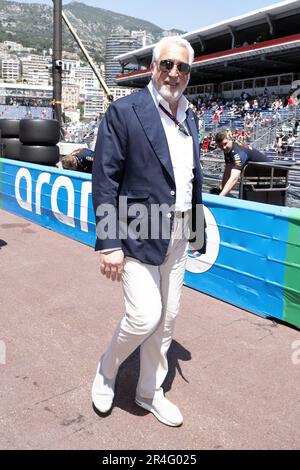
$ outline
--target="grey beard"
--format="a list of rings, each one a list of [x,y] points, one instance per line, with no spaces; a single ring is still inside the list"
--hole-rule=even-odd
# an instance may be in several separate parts
[[[173,93],[169,91],[166,87],[166,85],[163,85],[159,88],[156,78],[153,76],[152,75],[152,80],[155,88],[164,99],[169,103],[175,103],[179,100],[182,95],[183,91],[178,90]]]

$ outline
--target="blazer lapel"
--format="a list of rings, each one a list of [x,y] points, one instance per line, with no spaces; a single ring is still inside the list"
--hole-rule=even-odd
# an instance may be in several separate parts
[[[146,87],[140,94],[141,98],[140,103],[133,105],[134,110],[154,151],[162,164],[165,168],[175,183],[175,180],[168,144],[158,111],[152,98],[150,93]]]
[[[186,117],[187,125],[189,130],[192,135],[194,148],[194,153],[196,161],[200,161],[200,153],[199,140],[198,131],[195,118],[190,108],[187,111],[187,119]]]

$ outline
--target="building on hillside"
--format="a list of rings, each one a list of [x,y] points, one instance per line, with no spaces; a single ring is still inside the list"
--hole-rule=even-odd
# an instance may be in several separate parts
[[[79,98],[80,95],[79,90],[79,86],[77,85],[63,85],[62,88],[62,92],[63,110],[66,111],[76,111],[78,106]]]
[[[128,95],[135,91],[135,88],[111,87],[109,89],[111,94],[113,97],[113,101],[115,101],[120,98]]]
[[[12,52],[29,52],[33,49],[32,48],[28,48],[19,43],[11,41],[3,41],[3,46],[7,51]]]
[[[51,82],[51,77],[49,71],[51,70],[52,60],[51,56],[44,56],[32,54],[21,58],[21,74],[23,81],[30,85],[43,85],[48,86]]]
[[[0,62],[0,74],[2,79],[6,81],[15,81],[19,80],[20,76],[20,61],[16,59],[1,59]]]
[[[104,94],[103,90],[98,89],[90,89],[86,90],[84,104],[84,119],[88,120],[89,119],[95,119],[96,117],[103,116],[105,111]]]
[[[153,35],[144,30],[140,30],[136,31],[132,31],[131,33],[131,37],[133,38],[136,38],[137,42],[137,47],[144,47],[152,43],[153,43],[154,39]]]
[[[76,80],[75,71],[79,69],[80,67],[80,60],[77,60],[64,58],[63,60],[62,77],[62,81],[63,85],[74,85],[76,84]]]
[[[80,88],[80,93],[83,94],[87,91],[85,90],[96,89],[100,87],[99,82],[96,76],[90,66],[82,66],[78,68],[75,68],[75,82]],[[100,68],[99,71],[101,73]]]
[[[113,34],[108,38],[106,42],[105,65],[105,78],[106,82],[109,87],[117,86],[115,79],[122,71],[122,67],[119,62],[115,57],[126,52],[136,49],[138,46],[138,41],[137,37],[133,37],[128,33]]]

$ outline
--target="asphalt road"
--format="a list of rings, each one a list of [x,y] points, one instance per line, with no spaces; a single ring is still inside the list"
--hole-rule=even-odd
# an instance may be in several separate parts
[[[170,428],[160,423],[152,415],[133,404],[139,366],[138,350],[121,366],[117,383],[115,405],[108,417],[99,417],[92,409],[90,390],[99,356],[106,346],[124,308],[120,286],[100,277],[97,261],[98,257],[91,248],[52,232],[6,212],[0,210],[0,311],[0,449],[172,449],[298,449],[300,441],[300,406],[299,393],[300,371],[300,353],[292,348],[300,338],[299,331],[291,327],[264,319],[187,288],[183,290],[181,312],[178,318],[176,333],[169,355],[170,371],[165,383],[166,396],[179,406],[184,417],[184,424],[179,428]]]

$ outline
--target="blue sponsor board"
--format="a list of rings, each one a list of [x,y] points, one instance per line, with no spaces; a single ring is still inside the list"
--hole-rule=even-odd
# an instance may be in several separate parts
[[[92,206],[91,189],[91,176],[74,171],[62,170],[56,168],[11,160],[2,159],[2,208],[50,229],[89,245],[94,246],[95,238],[95,220]]]
[[[283,311],[283,294],[287,243],[290,208],[269,205],[230,198],[226,198],[205,194],[204,199],[207,227],[207,254],[198,257],[189,254],[184,284],[195,289],[261,315],[274,317],[282,319]]]

